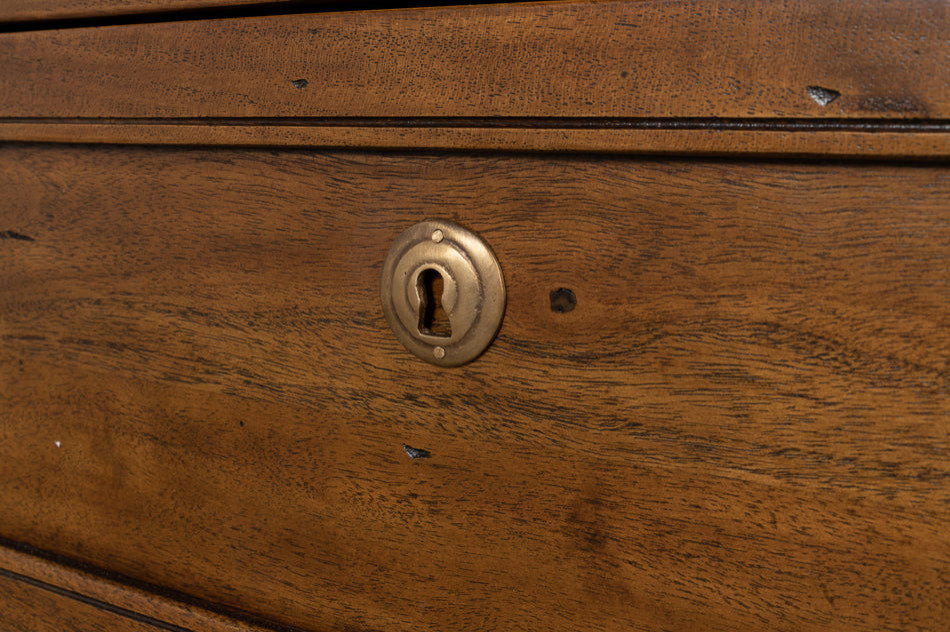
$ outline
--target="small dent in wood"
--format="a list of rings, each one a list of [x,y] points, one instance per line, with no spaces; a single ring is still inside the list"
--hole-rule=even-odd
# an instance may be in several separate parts
[[[549,296],[550,300],[550,310],[556,313],[565,313],[573,311],[577,304],[576,294],[569,288],[560,288],[551,291]]]
[[[306,87],[309,82],[305,79],[301,78],[299,79],[291,80],[290,82],[294,87],[298,89],[302,89]]]
[[[0,239],[9,239],[25,241],[33,242],[35,239],[27,235],[10,230],[0,231]]]
[[[414,448],[404,443],[403,447],[408,456],[413,460],[421,458],[430,458],[432,454],[428,451],[423,449]]]
[[[841,96],[839,92],[835,90],[818,86],[808,86],[806,90],[811,99],[823,107],[827,106]]]

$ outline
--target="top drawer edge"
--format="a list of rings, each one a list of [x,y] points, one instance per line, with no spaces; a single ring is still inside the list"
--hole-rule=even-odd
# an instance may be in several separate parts
[[[76,0],[72,2],[61,0],[0,0],[0,28],[3,24],[51,20],[72,20],[95,19],[111,17],[201,10],[261,4],[260,0]],[[276,0],[282,5],[289,5],[296,0]],[[266,4],[275,5],[272,0]]]
[[[686,117],[833,119],[950,119],[950,72],[945,3],[937,1],[874,3],[821,0],[783,2],[728,0],[714,4],[650,1],[632,2],[514,4],[270,16],[4,33],[0,42],[0,118],[353,117],[595,117],[661,118]]]

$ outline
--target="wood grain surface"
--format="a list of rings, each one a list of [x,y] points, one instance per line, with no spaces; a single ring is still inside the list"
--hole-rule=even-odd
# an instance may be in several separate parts
[[[950,125],[913,125],[894,130],[890,125],[846,127],[837,125],[816,129],[806,125],[753,127],[738,125],[733,129],[712,126],[684,129],[670,126],[654,128],[634,127],[498,127],[486,119],[464,127],[447,122],[441,125],[414,126],[396,120],[377,125],[358,123],[329,125],[316,123],[286,124],[242,124],[235,121],[208,123],[197,122],[115,121],[0,121],[0,141],[169,145],[251,146],[405,150],[589,152],[666,155],[812,157],[946,160],[950,155]]]
[[[946,169],[924,165],[465,155],[14,145],[0,146],[0,385],[0,535],[178,591],[307,630],[938,630],[950,619],[950,390],[950,178]],[[381,262],[391,242],[406,227],[425,218],[451,219],[483,235],[500,260],[509,290],[508,310],[497,341],[476,363],[454,370],[436,369],[404,351],[386,326],[377,298]],[[551,292],[571,288],[577,304],[570,312]],[[410,460],[402,444],[429,451],[432,458]]]
[[[887,119],[946,119],[950,114],[949,14],[944,0],[852,0],[846,3],[829,0],[678,2],[644,0],[625,2],[511,4],[191,21],[0,34],[0,117],[297,117],[301,116],[466,117],[773,117]]]

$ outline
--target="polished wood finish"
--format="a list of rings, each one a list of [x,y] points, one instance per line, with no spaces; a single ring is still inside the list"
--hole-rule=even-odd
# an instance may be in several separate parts
[[[0,422],[0,534],[139,579],[305,629],[712,630],[939,629],[950,617],[945,578],[950,559],[947,498],[950,323],[950,177],[943,167],[903,164],[653,160],[623,158],[0,145],[0,176],[5,198],[0,243]],[[430,216],[458,221],[486,238],[501,262],[508,287],[508,311],[498,339],[480,360],[456,370],[439,369],[415,359],[394,340],[378,305],[379,268],[390,243],[405,227]],[[577,306],[569,312],[551,296],[559,288],[573,289]],[[402,444],[428,450],[431,458],[411,460]]]
[[[696,129],[661,128],[657,129],[610,127],[564,128],[490,125],[491,119],[468,125],[412,126],[396,120],[377,125],[359,124],[239,124],[233,121],[210,124],[197,122],[168,124],[144,122],[51,121],[0,122],[0,141],[131,144],[333,148],[470,150],[477,151],[539,151],[720,156],[766,156],[944,160],[950,157],[950,125],[909,125],[904,129],[889,132],[887,126],[858,129],[785,129],[780,125],[763,129],[719,129],[712,126]]]
[[[646,0],[634,2],[540,3],[321,14],[178,22],[2,34],[0,43],[0,117],[500,117],[654,117],[944,119],[950,116],[947,6],[943,0],[852,0],[844,5],[836,0],[681,2]]]
[[[0,203],[0,631],[93,630],[245,632],[343,630],[938,630],[950,619],[950,474],[950,227],[948,14],[945,1],[574,2],[237,17],[292,6],[228,2],[228,12],[166,14],[218,6],[220,0],[0,0]],[[427,217],[454,220],[481,234],[499,256],[508,286],[508,312],[498,338],[482,358],[455,371],[428,366],[405,351],[388,329],[379,305],[380,264],[394,237]]]

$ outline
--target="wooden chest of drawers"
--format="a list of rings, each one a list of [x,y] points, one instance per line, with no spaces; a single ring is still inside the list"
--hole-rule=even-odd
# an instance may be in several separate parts
[[[612,2],[515,4],[399,9],[271,3],[61,3],[35,0],[0,5],[0,630],[941,630],[950,618],[950,332],[950,71],[945,2]],[[507,286],[507,307],[498,336],[482,356],[460,368],[440,368],[412,356],[392,334],[380,306],[380,275],[386,251],[404,229],[427,218],[453,221],[479,234],[496,254]]]

